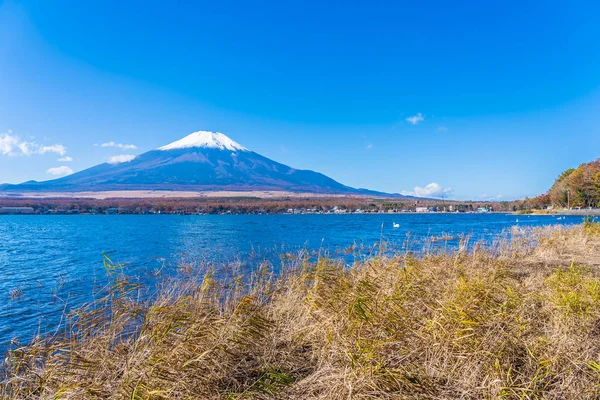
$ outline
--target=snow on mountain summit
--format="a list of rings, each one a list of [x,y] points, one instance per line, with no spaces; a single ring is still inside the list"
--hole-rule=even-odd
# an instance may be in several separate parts
[[[191,134],[179,140],[159,148],[157,150],[170,150],[188,148],[194,148],[198,147],[203,148],[210,148],[234,151],[247,151],[247,149],[220,132],[198,131]]]

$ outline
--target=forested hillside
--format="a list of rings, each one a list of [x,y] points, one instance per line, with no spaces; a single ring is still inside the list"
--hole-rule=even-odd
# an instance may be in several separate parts
[[[592,162],[582,164],[577,168],[572,168],[567,170],[560,174],[547,194],[538,197],[536,203],[547,206],[551,205],[555,207],[598,207],[600,203],[600,159]]]

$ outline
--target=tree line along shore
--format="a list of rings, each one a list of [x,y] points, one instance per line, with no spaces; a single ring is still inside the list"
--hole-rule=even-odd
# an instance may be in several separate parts
[[[228,197],[226,198],[185,198],[145,199],[41,199],[13,198],[0,198],[0,214],[4,207],[5,213],[62,214],[201,214],[274,214],[297,213],[379,213],[420,212],[475,212],[484,210],[486,212],[511,212],[521,210],[523,202],[473,202],[426,199],[393,199],[354,197],[274,198],[254,198]]]

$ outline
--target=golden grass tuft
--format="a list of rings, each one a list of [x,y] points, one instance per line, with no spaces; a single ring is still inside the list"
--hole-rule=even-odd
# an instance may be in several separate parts
[[[313,263],[305,256],[285,260],[284,272],[275,276],[269,266],[263,265],[248,280],[237,276],[222,278],[213,272],[203,273],[201,280],[186,267],[184,277],[165,287],[153,301],[137,301],[138,286],[124,276],[121,269],[106,261],[110,284],[101,300],[72,316],[65,335],[38,340],[8,353],[0,395],[8,399],[444,399],[576,399],[600,397],[600,242],[599,227],[590,222],[578,227],[518,230],[508,239],[496,241],[491,247],[427,253],[419,258],[408,253],[395,256],[378,255],[347,268],[340,260],[322,257]]]

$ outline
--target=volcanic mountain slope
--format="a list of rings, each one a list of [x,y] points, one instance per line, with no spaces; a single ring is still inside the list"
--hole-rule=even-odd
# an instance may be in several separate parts
[[[224,191],[284,191],[325,194],[361,194],[382,195],[382,193],[348,187],[320,173],[308,170],[298,170],[272,160],[245,148],[222,133],[199,131],[191,134],[178,141],[140,155],[129,161],[116,164],[104,163],[59,179],[41,182],[31,181],[16,185],[1,185],[0,191],[9,192],[73,192],[96,191],[163,190]]]

